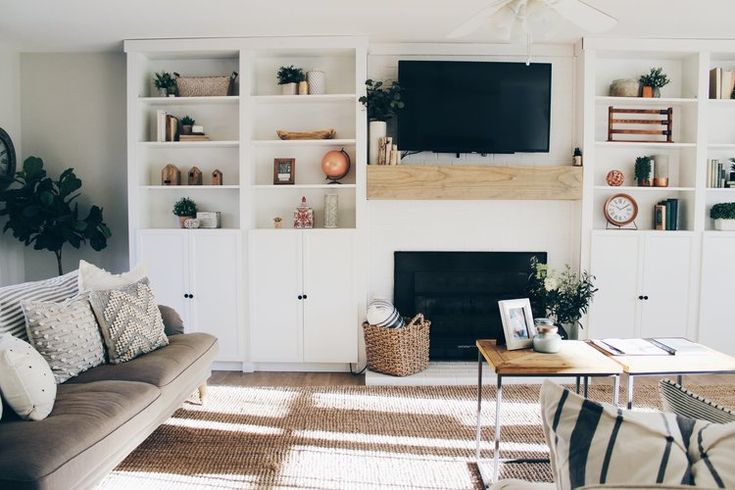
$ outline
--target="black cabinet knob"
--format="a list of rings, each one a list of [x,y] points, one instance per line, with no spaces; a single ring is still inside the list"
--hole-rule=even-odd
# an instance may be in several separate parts
[[[644,300],[648,300],[649,298],[646,294],[643,298]]]
[[[189,298],[192,299],[193,299],[194,295],[193,297],[193,294],[189,294]]]
[[[641,294],[638,298],[639,300],[643,300],[644,298],[643,294],[642,296]]]
[[[307,299],[307,295],[303,295],[303,299]]]
[[[303,299],[303,296],[302,295],[298,295],[298,299],[301,300]]]

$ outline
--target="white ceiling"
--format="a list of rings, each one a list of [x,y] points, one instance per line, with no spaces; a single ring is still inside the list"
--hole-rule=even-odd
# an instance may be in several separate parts
[[[175,37],[208,37],[294,35],[367,35],[372,42],[446,42],[445,34],[493,0],[295,0],[0,0],[0,41],[13,45],[22,51],[88,51],[121,50],[123,39]],[[735,0],[584,0],[589,4],[617,18],[619,24],[604,36],[624,37],[735,38]],[[546,37],[536,33],[537,42],[570,42],[586,34],[550,13],[544,25],[536,28],[545,31]],[[497,31],[488,23],[487,27],[460,42],[499,42]]]

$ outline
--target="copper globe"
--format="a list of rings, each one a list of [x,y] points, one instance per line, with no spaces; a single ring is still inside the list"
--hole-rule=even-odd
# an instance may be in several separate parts
[[[321,168],[328,179],[334,182],[346,176],[349,172],[351,165],[351,161],[349,156],[343,148],[339,150],[333,150],[326,153],[322,159],[321,164]]]

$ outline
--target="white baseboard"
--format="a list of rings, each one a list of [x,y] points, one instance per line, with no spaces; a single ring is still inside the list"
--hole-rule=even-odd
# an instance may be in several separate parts
[[[252,363],[254,372],[264,371],[265,372],[349,372],[350,368],[349,364],[339,363]]]

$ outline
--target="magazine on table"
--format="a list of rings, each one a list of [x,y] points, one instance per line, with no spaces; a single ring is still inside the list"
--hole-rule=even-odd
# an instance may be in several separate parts
[[[638,355],[675,355],[700,354],[708,352],[708,349],[702,345],[681,337],[658,337],[656,338],[646,338],[624,339],[615,338],[597,339],[591,340],[594,344],[614,356],[619,355],[633,356]]]

